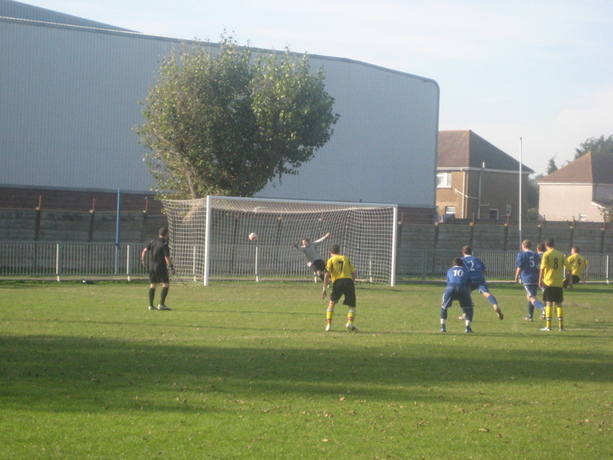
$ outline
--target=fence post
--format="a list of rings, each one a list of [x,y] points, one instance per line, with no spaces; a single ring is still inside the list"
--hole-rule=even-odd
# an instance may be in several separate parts
[[[195,282],[197,281],[196,272],[196,261],[197,251],[197,247],[195,244],[193,247],[193,261],[192,265],[193,281]]]
[[[259,282],[258,266],[258,245],[256,241],[255,252],[255,258],[254,263],[255,267],[255,281],[258,282]]]
[[[475,222],[474,220],[469,223],[470,230],[469,243],[470,247],[474,246],[474,234],[475,226]]]
[[[608,286],[610,282],[610,276],[609,278],[610,270],[609,268],[610,266],[609,254],[607,254],[606,257],[606,282]]]
[[[431,270],[432,275],[435,271],[436,263],[436,254],[438,246],[439,239],[439,235],[440,227],[438,222],[436,222],[435,224],[434,222],[435,229],[433,245],[433,249],[431,261],[432,261]]]
[[[120,244],[121,216],[121,193],[120,189],[117,189],[116,204],[116,215],[115,238],[115,255],[114,274],[117,275],[119,274],[119,266]]]
[[[129,282],[131,281],[130,272],[130,257],[131,253],[130,248],[130,244],[128,244],[127,247],[126,267],[127,281]]]
[[[56,263],[55,265],[56,279],[59,283],[60,281],[59,271],[60,261],[60,245],[58,242],[56,245]]]

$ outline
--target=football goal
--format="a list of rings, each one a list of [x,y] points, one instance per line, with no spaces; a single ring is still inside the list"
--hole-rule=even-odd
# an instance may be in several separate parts
[[[331,244],[339,244],[342,253],[350,258],[356,269],[358,280],[395,284],[397,213],[397,206],[380,204],[266,199],[218,196],[209,196],[203,199],[189,200],[162,200],[169,224],[171,253],[179,277],[201,281],[207,286],[211,280],[310,280],[313,276],[304,255],[293,246],[303,239],[315,240],[329,232],[329,238],[319,246],[320,256],[326,261]]]

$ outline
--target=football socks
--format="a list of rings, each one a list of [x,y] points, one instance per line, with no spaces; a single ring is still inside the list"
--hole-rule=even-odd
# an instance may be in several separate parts
[[[561,331],[563,328],[563,306],[560,305],[556,307],[556,313],[558,321],[558,326]]]
[[[546,328],[549,329],[551,328],[553,306],[552,305],[548,303],[545,307],[545,314]]]
[[[165,305],[165,303],[166,297],[168,293],[169,287],[162,287],[160,299],[160,303],[163,305]]]

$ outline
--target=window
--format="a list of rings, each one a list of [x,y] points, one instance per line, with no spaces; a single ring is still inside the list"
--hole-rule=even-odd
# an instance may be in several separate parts
[[[454,221],[456,212],[456,207],[454,206],[445,206],[444,211],[444,213],[441,217],[441,221],[444,222],[450,222]]]
[[[498,221],[498,212],[499,212],[497,208],[493,208],[489,209],[489,220],[492,221]]]
[[[437,173],[437,188],[450,188],[451,186],[451,173],[447,172],[443,172],[445,173]]]

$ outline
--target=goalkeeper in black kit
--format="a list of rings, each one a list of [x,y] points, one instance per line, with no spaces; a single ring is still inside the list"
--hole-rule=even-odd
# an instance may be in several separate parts
[[[169,234],[167,226],[159,229],[159,237],[150,241],[148,245],[143,250],[141,254],[141,263],[146,267],[149,272],[149,280],[150,282],[148,294],[149,300],[148,310],[171,310],[165,303],[169,288],[169,269],[174,275],[174,267],[171,261],[168,238]],[[157,284],[161,284],[162,287],[159,306],[155,307],[154,304],[155,292]]]
[[[292,246],[302,252],[307,259],[307,266],[311,268],[316,276],[323,282],[326,270],[325,263],[318,251],[319,245],[329,237],[331,233],[327,233],[320,238],[314,241],[310,241],[309,239],[301,239],[300,244],[296,243]]]

